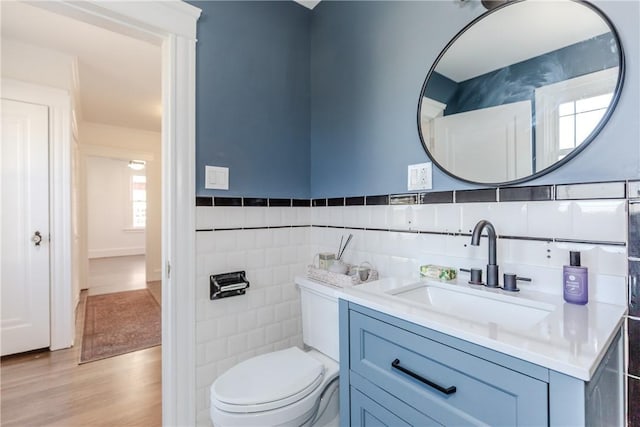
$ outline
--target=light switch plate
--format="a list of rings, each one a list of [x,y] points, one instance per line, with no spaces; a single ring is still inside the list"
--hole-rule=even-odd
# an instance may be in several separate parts
[[[225,167],[209,166],[205,166],[205,189],[212,189],[229,190],[229,168]]]
[[[408,185],[407,187],[408,191],[427,190],[432,188],[432,162],[427,162],[429,163],[425,163],[410,165],[408,167]]]

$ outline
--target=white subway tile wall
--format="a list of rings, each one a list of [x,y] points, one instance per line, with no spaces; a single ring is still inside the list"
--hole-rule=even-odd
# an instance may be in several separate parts
[[[197,207],[197,229],[214,231],[199,231],[196,235],[197,251],[196,328],[197,424],[209,427],[209,386],[220,374],[234,365],[253,356],[295,345],[302,346],[299,296],[293,280],[296,275],[303,274],[309,261],[310,227],[261,228],[255,229],[249,227],[280,227],[284,225],[308,225],[310,221],[310,209],[293,207]],[[209,275],[228,272],[244,269],[251,286],[245,295],[210,301],[209,296]],[[221,228],[242,228],[246,229],[218,230]]]
[[[197,229],[204,230],[197,233],[197,408],[199,425],[209,425],[209,385],[224,371],[239,362],[255,355],[294,345],[302,345],[299,297],[293,280],[296,275],[303,274],[317,252],[337,252],[341,236],[355,235],[344,254],[345,261],[357,264],[368,261],[384,276],[418,278],[420,264],[436,264],[464,268],[484,268],[487,261],[487,239],[483,238],[479,247],[471,246],[469,234],[478,220],[487,219],[493,223],[499,236],[520,238],[499,238],[498,243],[498,262],[501,272],[510,272],[533,279],[530,283],[521,281],[518,286],[554,294],[562,294],[562,266],[569,263],[569,250],[582,251],[582,264],[589,268],[590,300],[627,305],[627,231],[626,200],[606,200],[566,200],[562,201],[317,207],[197,207]],[[246,270],[251,286],[246,295],[213,301],[209,300],[209,275],[236,270]]]
[[[531,283],[521,282],[521,287],[554,294],[562,294],[562,266],[569,263],[569,251],[578,250],[582,252],[582,264],[589,268],[590,300],[626,305],[627,301],[626,279],[627,273],[625,243],[627,239],[625,200],[583,200],[578,201],[479,203],[419,205],[369,206],[357,207],[358,215],[366,220],[356,225],[352,219],[351,207],[312,208],[312,221],[313,225],[331,225],[331,228],[313,227],[310,236],[312,253],[335,251],[341,236],[351,233],[355,235],[344,256],[345,261],[356,264],[367,261],[374,265],[382,276],[398,275],[402,277],[419,278],[419,265],[436,264],[462,268],[484,268],[487,262],[487,240],[482,238],[480,247],[471,246],[469,234],[480,219],[487,219],[493,223],[499,236],[539,238],[548,240],[514,239],[502,238],[498,240],[498,262],[501,272],[510,272],[533,279]],[[353,230],[347,227],[371,228],[395,231],[365,230]],[[411,233],[398,230],[419,231]]]

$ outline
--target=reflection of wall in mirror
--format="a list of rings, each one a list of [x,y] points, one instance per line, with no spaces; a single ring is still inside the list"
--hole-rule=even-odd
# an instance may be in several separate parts
[[[618,54],[616,41],[612,33],[608,32],[593,38],[560,49],[460,82],[455,82],[436,73],[427,84],[425,95],[438,101],[447,104],[446,115],[525,100],[533,101],[536,88],[602,70],[618,66]]]
[[[430,152],[439,164],[455,175],[471,181],[484,182],[504,182],[524,177],[532,174],[531,104],[528,100],[447,116],[439,117],[433,120],[434,141]]]
[[[423,97],[421,102],[420,119],[420,126],[422,133],[423,140],[426,146],[430,151],[433,150],[434,137],[432,124],[434,119],[438,117],[442,117],[446,108],[446,105],[430,98]]]

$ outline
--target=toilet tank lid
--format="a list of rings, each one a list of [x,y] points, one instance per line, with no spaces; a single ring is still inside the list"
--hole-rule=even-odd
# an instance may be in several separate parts
[[[319,384],[324,374],[324,365],[295,346],[284,350],[269,353],[251,358],[236,365],[220,376],[213,384],[211,388],[211,397],[222,403],[234,405],[257,405],[279,401],[296,395],[307,389],[307,393],[311,391],[316,387],[309,387],[314,383]]]

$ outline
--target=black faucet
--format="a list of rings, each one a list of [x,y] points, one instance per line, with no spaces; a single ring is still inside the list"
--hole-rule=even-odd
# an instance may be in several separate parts
[[[486,227],[489,241],[488,252],[487,277],[486,287],[498,287],[498,266],[496,263],[497,254],[496,243],[496,236],[495,229],[489,221],[485,220],[480,220],[476,225],[473,231],[471,239],[471,245],[475,246],[479,246],[482,232]]]

